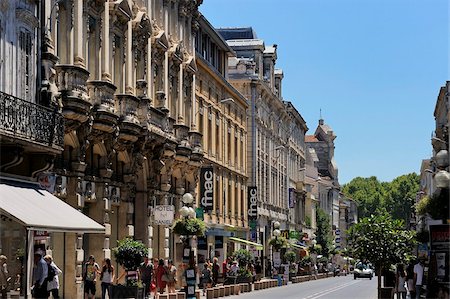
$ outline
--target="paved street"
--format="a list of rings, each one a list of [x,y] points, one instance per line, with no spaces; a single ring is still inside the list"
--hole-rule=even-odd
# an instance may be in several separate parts
[[[354,280],[352,276],[348,276],[344,277],[329,278],[294,284],[290,284],[287,286],[251,292],[242,294],[238,297],[239,299],[254,298],[262,299],[267,298],[294,299],[314,299],[319,298],[323,299],[327,298],[332,299],[348,298],[369,299],[373,299],[377,298],[377,280],[375,276],[373,280],[365,279],[358,279]]]

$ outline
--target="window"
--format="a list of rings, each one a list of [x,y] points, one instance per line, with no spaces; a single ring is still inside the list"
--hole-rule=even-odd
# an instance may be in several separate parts
[[[124,44],[122,38],[118,34],[114,34],[112,40],[112,49],[111,47],[112,53],[112,67],[113,81],[117,88],[117,93],[124,93],[124,84],[125,84],[123,75],[125,70],[124,71],[123,48]],[[160,75],[159,72],[157,72],[157,76]]]
[[[30,101],[32,100],[32,96],[34,76],[33,66],[34,64],[33,53],[33,42],[32,33],[23,27],[19,32],[19,52],[18,67],[19,71],[18,90],[17,92],[18,96],[25,100]]]

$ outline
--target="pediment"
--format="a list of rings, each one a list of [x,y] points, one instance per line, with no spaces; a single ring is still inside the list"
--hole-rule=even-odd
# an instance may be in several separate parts
[[[126,22],[132,19],[132,12],[131,8],[126,0],[118,0],[116,1],[110,2],[110,13],[112,16],[116,16],[122,22]]]
[[[159,48],[163,49],[164,51],[168,49],[169,47],[169,42],[166,34],[164,30],[159,30],[152,38],[152,43],[155,45]]]
[[[146,12],[142,11],[139,11],[136,15],[132,22],[133,30],[138,31],[144,30],[145,31],[149,33],[152,33],[152,26],[151,21],[149,17]]]

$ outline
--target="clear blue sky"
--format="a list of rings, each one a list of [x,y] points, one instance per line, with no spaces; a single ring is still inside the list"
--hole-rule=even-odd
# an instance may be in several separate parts
[[[382,181],[390,181],[400,175],[420,171],[421,160],[431,156],[431,133],[434,127],[434,108],[439,90],[449,78],[449,9],[447,0],[204,0],[200,10],[214,27],[229,27],[252,26],[260,39],[264,40],[266,45],[278,44],[278,58],[276,67],[284,70],[283,99],[292,101],[307,123],[309,130],[306,134],[313,134],[318,122],[320,108],[325,122],[332,128],[337,136],[335,143],[335,158],[339,168],[339,182],[343,184],[358,176],[364,177],[375,176]]]

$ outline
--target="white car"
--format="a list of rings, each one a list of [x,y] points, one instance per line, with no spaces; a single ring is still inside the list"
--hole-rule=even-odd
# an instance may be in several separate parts
[[[360,262],[356,264],[353,272],[354,274],[354,279],[359,278],[368,278],[371,280],[373,276],[373,270],[370,266],[369,264],[364,264]]]

